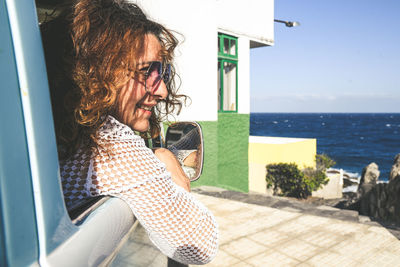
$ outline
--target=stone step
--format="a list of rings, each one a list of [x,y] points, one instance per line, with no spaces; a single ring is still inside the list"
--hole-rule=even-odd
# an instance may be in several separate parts
[[[269,196],[257,193],[245,193],[222,189],[222,188],[207,186],[203,186],[192,189],[192,191],[198,193],[216,197],[239,201],[251,204],[266,206],[292,212],[298,212],[313,215],[355,222],[371,222],[364,216],[360,218],[358,211],[341,209],[326,205],[321,205],[310,203],[300,200],[290,198],[273,196]]]

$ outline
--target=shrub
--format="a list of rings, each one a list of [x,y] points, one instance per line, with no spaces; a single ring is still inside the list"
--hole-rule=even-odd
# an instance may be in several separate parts
[[[275,193],[279,192],[278,195],[302,198],[306,198],[311,195],[311,192],[319,189],[323,185],[325,185],[330,181],[326,175],[326,169],[336,165],[335,161],[330,158],[327,155],[323,154],[321,155],[316,155],[316,168],[306,168],[301,171],[295,163],[284,163],[270,164],[266,166],[267,172],[266,179],[268,188],[273,187]]]
[[[279,187],[282,196],[287,196],[301,198],[305,198],[311,194],[311,189],[309,185],[305,181],[304,173],[300,171],[295,163],[278,163],[276,164],[270,164],[266,166],[267,170],[266,180],[268,188],[274,187],[274,192],[276,192]]]
[[[325,154],[317,154],[316,157],[316,168],[319,169],[323,169],[324,171],[328,168],[332,167],[337,163],[327,155]]]
[[[309,167],[304,169],[303,170],[305,183],[306,183],[310,186],[311,190],[311,191],[315,191],[321,188],[323,186],[321,185],[326,185],[329,181],[329,180],[325,172],[325,169],[321,170],[322,169],[314,169]]]
[[[326,185],[329,181],[329,180],[326,174],[326,169],[332,167],[337,163],[327,155],[325,154],[317,154],[315,159],[316,161],[316,169],[311,168],[307,168],[303,169],[303,173],[305,174],[306,183],[310,184],[312,191],[316,191],[322,187],[322,185]]]

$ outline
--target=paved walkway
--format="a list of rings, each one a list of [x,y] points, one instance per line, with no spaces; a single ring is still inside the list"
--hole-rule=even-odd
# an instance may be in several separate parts
[[[212,210],[220,226],[220,250],[215,260],[206,266],[313,266],[400,266],[400,241],[384,227],[371,224],[360,223],[352,220],[350,215],[346,220],[335,219],[330,216],[323,216],[310,215],[295,208],[285,207],[286,210],[212,197],[198,193],[197,198]],[[340,213],[335,209],[327,207],[319,209],[315,206],[314,210],[320,210],[323,215],[329,214],[329,210],[333,213]]]
[[[327,206],[315,206],[305,203],[293,202],[280,198],[268,198],[261,196],[237,193],[207,187],[193,190],[196,197],[208,207],[215,215],[220,227],[220,247],[216,258],[206,266],[222,267],[227,266],[324,266],[400,266],[400,241],[395,235],[396,231],[391,233],[385,228],[363,217],[359,217],[355,212],[338,210]],[[123,263],[129,258],[139,258],[143,261],[124,266],[166,266],[166,258],[158,253],[156,249],[149,244],[143,231],[139,229],[132,237],[133,246],[121,254],[127,257],[118,259]],[[236,198],[242,201],[231,200]]]

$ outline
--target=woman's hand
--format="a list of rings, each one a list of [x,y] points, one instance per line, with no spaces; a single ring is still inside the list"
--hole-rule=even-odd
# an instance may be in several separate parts
[[[153,150],[157,158],[166,165],[167,170],[171,173],[172,177],[172,180],[178,185],[182,187],[187,191],[190,192],[190,180],[185,174],[180,164],[172,152],[167,149],[163,148],[159,148]]]

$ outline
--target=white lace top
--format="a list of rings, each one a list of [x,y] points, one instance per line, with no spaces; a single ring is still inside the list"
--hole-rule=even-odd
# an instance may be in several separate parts
[[[74,203],[89,196],[110,195],[118,197],[126,201],[139,221],[147,231],[151,240],[165,255],[185,264],[204,264],[210,261],[216,255],[218,244],[218,233],[216,221],[210,211],[193,197],[190,193],[175,184],[165,166],[145,144],[143,139],[137,135],[127,126],[110,116],[98,131],[99,145],[99,153],[93,154],[88,151],[78,150],[76,154],[68,160],[61,162],[61,173],[63,190],[67,207],[71,207]]]

